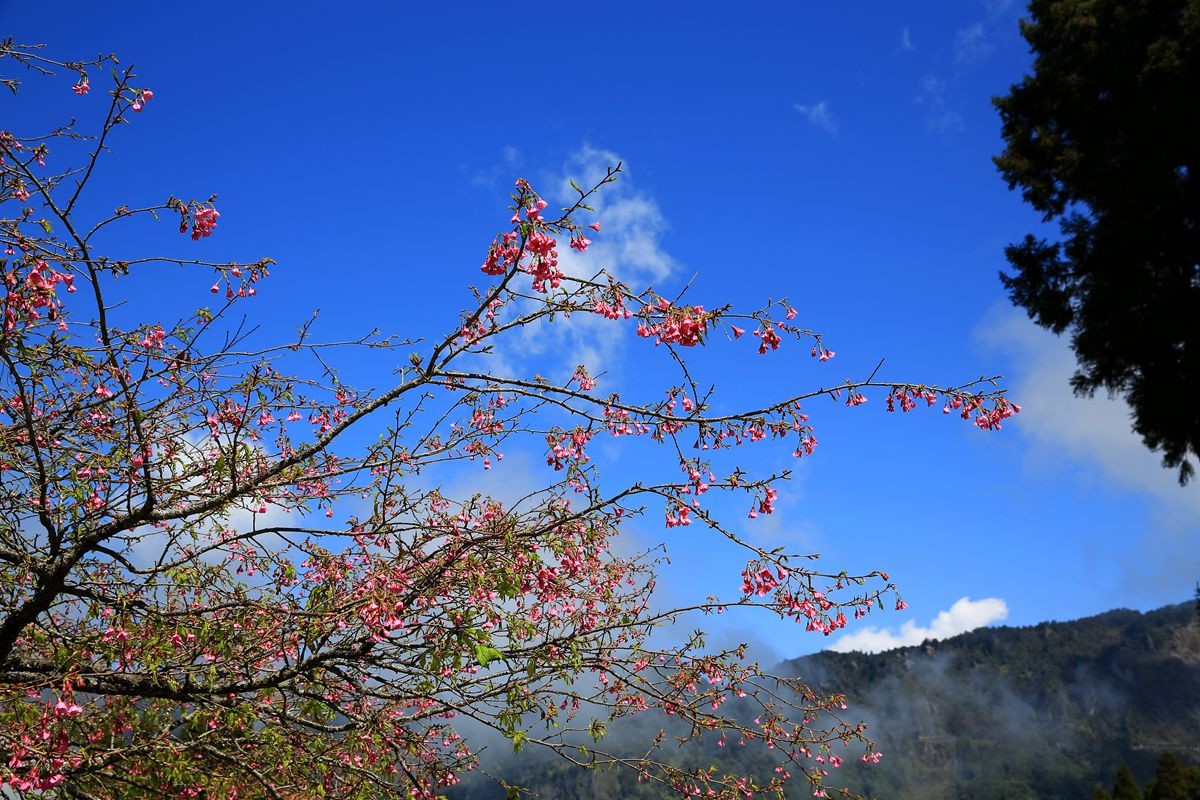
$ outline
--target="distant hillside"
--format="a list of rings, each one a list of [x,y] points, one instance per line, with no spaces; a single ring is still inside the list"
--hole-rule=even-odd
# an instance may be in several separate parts
[[[872,655],[824,652],[786,662],[782,668],[821,688],[846,693],[850,716],[866,720],[885,757],[881,764],[863,768],[850,760],[833,778],[864,796],[881,800],[1017,800],[1088,800],[1095,785],[1110,785],[1119,764],[1127,763],[1142,782],[1153,774],[1159,753],[1166,750],[1188,762],[1200,762],[1200,631],[1192,604],[1182,604],[1147,613],[1119,610],[1072,622],[1047,623],[1025,628],[985,628],[949,639]],[[667,796],[617,775],[580,772],[542,753],[523,754],[496,769],[509,781],[534,790],[548,800]],[[500,790],[471,783],[451,796],[463,800],[503,798]],[[690,755],[707,761],[739,756],[715,749]],[[796,797],[809,796],[797,784]]]
[[[883,798],[1088,798],[1094,784],[1109,783],[1117,764],[1127,762],[1142,780],[1152,773],[1159,751],[1167,750],[1189,761],[1200,761],[1200,635],[1190,603],[1144,613],[1120,610],[1072,622],[1043,624],[1026,628],[985,628],[950,639],[875,655],[823,653],[789,662],[790,668],[823,686],[840,686],[852,699],[851,710],[869,721],[887,763],[855,773],[849,784],[867,796]]]

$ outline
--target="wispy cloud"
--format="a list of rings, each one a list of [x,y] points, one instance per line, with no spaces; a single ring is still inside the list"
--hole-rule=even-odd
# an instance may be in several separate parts
[[[812,124],[831,136],[836,134],[838,130],[838,124],[836,118],[830,110],[827,101],[821,100],[814,104],[804,104],[798,103],[794,105],[795,110],[805,117]]]
[[[511,186],[511,180],[518,172],[524,161],[521,151],[513,145],[506,145],[500,150],[501,159],[486,168],[471,170],[467,174],[472,185],[485,188],[491,191],[506,185]],[[467,167],[463,166],[465,172]]]
[[[921,79],[920,88],[920,94],[918,97],[918,103],[926,103],[934,99],[942,100],[945,90],[945,82],[933,75],[926,75]]]
[[[900,43],[901,49],[905,51],[913,51],[915,48],[911,38],[910,28],[906,26],[901,30]]]
[[[925,110],[925,121],[927,129],[932,133],[945,134],[957,133],[965,129],[965,124],[960,114],[949,107],[946,98],[946,83],[934,75],[927,75],[921,79],[920,92],[915,100],[916,104]]]
[[[965,128],[965,124],[962,117],[958,112],[946,110],[941,112],[929,115],[926,120],[927,128],[930,132],[944,134],[962,132]]]
[[[992,16],[998,16],[1003,14],[1011,8],[1019,8],[1014,0],[980,0],[979,4]]]
[[[835,642],[830,649],[839,652],[855,651],[872,653],[919,644],[927,639],[938,640],[948,638],[1005,619],[1009,613],[1005,601],[999,598],[987,598],[975,601],[963,596],[947,610],[942,611],[925,627],[912,620],[907,621],[898,628],[891,629],[870,627],[844,635]]]
[[[970,64],[984,60],[994,49],[986,34],[983,22],[976,22],[955,32],[954,41],[954,53],[955,61],[961,64]]]
[[[1163,512],[1193,520],[1200,519],[1200,494],[1193,486],[1179,487],[1176,472],[1162,468],[1159,456],[1147,449],[1132,428],[1130,407],[1122,398],[1110,398],[1101,392],[1090,398],[1077,397],[1068,382],[1077,365],[1067,341],[1040,328],[1014,309],[994,310],[979,328],[978,337],[988,345],[1011,357],[1022,369],[1009,391],[1022,406],[1019,429],[1030,441],[1035,455],[1041,458],[1068,458],[1096,468],[1123,488],[1144,492],[1154,498]]]

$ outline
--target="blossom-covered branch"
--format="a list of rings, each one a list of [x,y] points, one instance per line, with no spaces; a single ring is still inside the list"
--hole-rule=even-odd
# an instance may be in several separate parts
[[[782,446],[798,458],[812,455],[818,439],[802,404],[817,396],[837,396],[853,407],[878,393],[887,409],[933,405],[991,430],[1017,410],[993,378],[947,388],[864,377],[729,412],[698,381],[686,354],[717,339],[756,358],[784,358],[792,345],[822,363],[835,356],[819,335],[798,326],[786,300],[747,313],[627,286],[598,266],[590,277],[567,274],[557,262],[560,245],[582,253],[605,232],[587,202],[622,171],[619,164],[555,216],[527,180],[516,181],[507,223],[463,281],[483,279],[467,308],[434,340],[368,337],[319,343],[305,325],[294,341],[263,346],[229,314],[265,291],[272,260],[220,264],[180,255],[121,257],[102,248],[130,219],[167,216],[190,241],[220,233],[215,200],[121,198],[109,217],[82,219],[95,166],[116,143],[117,127],[155,109],[155,95],[126,70],[114,72],[111,100],[95,132],[66,125],[43,137],[0,131],[0,263],[4,278],[0,362],[0,788],[18,797],[431,798],[479,764],[459,722],[482,723],[519,747],[546,746],[585,766],[619,765],[692,797],[778,796],[797,778],[819,797],[849,742],[866,761],[879,759],[861,724],[841,718],[844,700],[746,663],[744,648],[711,649],[700,635],[668,648],[653,632],[691,616],[768,612],[824,636],[887,603],[903,605],[887,575],[817,570],[813,555],[764,549],[739,527],[775,511],[782,472],[755,476],[734,462],[744,447]],[[665,355],[664,379],[646,396],[626,399],[581,365],[565,380],[496,372],[487,360],[504,341],[573,316],[596,318]],[[630,554],[619,545],[622,526],[647,513],[730,543],[744,553],[741,593],[664,609],[654,596],[661,550]],[[778,765],[770,775],[739,775],[679,766],[663,752],[664,731],[637,758],[604,747],[609,722],[643,712],[667,717],[679,739],[764,747]],[[213,276],[200,302],[218,302],[177,320],[160,319],[153,308],[112,314],[116,281],[158,280],[144,268],[158,263]],[[545,455],[539,488],[518,499],[436,489],[467,467],[490,470],[510,451],[534,446]],[[59,62],[6,40],[0,63],[26,67],[70,101],[87,94],[102,62]],[[600,440],[640,448],[639,440],[667,455],[671,474],[612,486],[593,457]],[[332,363],[345,346],[399,359],[395,382],[381,390],[344,384]],[[718,496],[738,498],[745,516],[723,520]]]

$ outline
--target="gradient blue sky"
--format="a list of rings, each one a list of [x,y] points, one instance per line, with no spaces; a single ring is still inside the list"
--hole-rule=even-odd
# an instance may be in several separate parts
[[[504,223],[508,188],[519,174],[553,195],[567,176],[585,179],[607,161],[624,160],[629,175],[600,202],[606,230],[594,257],[630,279],[677,287],[694,277],[692,301],[755,307],[768,297],[792,297],[804,323],[826,335],[838,358],[820,366],[796,348],[754,362],[747,348],[726,346],[705,357],[707,374],[734,404],[864,376],[884,357],[880,378],[948,384],[1001,373],[1024,411],[998,434],[985,434],[933,411],[885,415],[880,398],[857,410],[824,403],[810,407],[821,446],[782,493],[780,514],[750,530],[759,540],[823,554],[827,568],[887,569],[903,589],[910,610],[863,621],[884,628],[851,641],[870,648],[1005,619],[1011,625],[1072,618],[1120,606],[1145,609],[1186,599],[1200,572],[1200,486],[1181,489],[1129,432],[1128,411],[1119,401],[1074,399],[1065,385],[1074,363],[1065,345],[1035,328],[1010,306],[997,279],[1004,248],[1039,222],[1003,184],[989,159],[1002,147],[990,98],[1021,78],[1031,61],[1017,27],[1022,5],[1001,0],[830,7],[807,3],[454,4],[452,15],[429,4],[291,3],[69,3],[0,5],[0,31],[65,58],[116,51],[156,93],[150,108],[113,140],[113,154],[96,178],[96,207],[220,193],[218,235],[196,245],[139,227],[127,247],[157,245],[214,259],[275,258],[281,263],[255,309],[267,331],[284,336],[320,306],[320,332],[331,338],[377,328],[412,335],[444,330],[464,304],[490,238]],[[736,592],[738,570],[696,530],[672,534],[665,598]],[[573,337],[511,355],[554,370],[562,353],[598,359],[615,384],[631,386],[654,375],[644,342]],[[63,86],[1,101],[5,128],[97,113],[102,97],[76,98]],[[831,644],[788,626],[743,620],[718,635],[761,640],[777,655],[794,656]],[[164,308],[192,282],[206,286],[211,276],[168,276],[156,290]],[[352,361],[346,370],[378,386],[392,364]],[[763,470],[792,466],[785,452],[763,449],[745,457]],[[515,454],[513,471],[489,479],[520,484],[537,465]],[[645,522],[633,534],[648,542],[668,533]]]

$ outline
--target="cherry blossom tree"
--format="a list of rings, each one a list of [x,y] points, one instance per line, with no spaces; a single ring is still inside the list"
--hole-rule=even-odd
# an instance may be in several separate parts
[[[272,262],[211,263],[181,255],[123,258],[100,247],[134,218],[159,217],[193,240],[220,233],[214,202],[170,198],[88,220],[81,210],[94,168],[139,114],[154,113],[154,95],[111,58],[69,63],[7,40],[0,47],[5,85],[17,92],[16,74],[44,81],[69,104],[112,68],[106,116],[91,130],[71,123],[43,135],[24,132],[11,111],[0,134],[0,266],[4,279],[0,360],[0,785],[6,796],[86,798],[431,798],[479,765],[462,723],[489,728],[520,747],[551,748],[587,767],[620,766],[690,797],[780,796],[789,779],[824,797],[828,769],[846,758],[878,759],[862,725],[839,717],[844,701],[747,663],[743,648],[708,648],[699,634],[679,646],[663,646],[653,632],[688,615],[725,612],[774,614],[826,635],[898,596],[887,575],[821,571],[808,555],[760,548],[712,512],[714,496],[743,496],[751,517],[773,513],[781,474],[759,475],[721,466],[745,447],[781,446],[804,458],[817,443],[801,402],[829,394],[854,407],[876,392],[889,408],[931,404],[989,430],[1017,410],[992,380],[949,388],[866,379],[721,414],[688,367],[687,351],[712,344],[776,359],[794,343],[823,362],[833,356],[820,337],[797,326],[786,301],[748,312],[687,302],[623,284],[598,266],[590,278],[566,274],[557,261],[560,246],[583,250],[604,231],[587,202],[620,173],[620,164],[557,212],[523,179],[515,183],[508,222],[462,279],[479,285],[442,335],[417,341],[369,337],[349,344],[400,364],[393,386],[373,390],[345,385],[328,365],[338,351],[308,334],[275,346],[253,346],[230,316],[265,290]],[[566,324],[571,315],[601,318],[657,346],[672,371],[641,400],[607,394],[583,366],[563,381],[490,371],[488,353],[526,327]],[[663,609],[653,600],[659,552],[628,555],[618,544],[622,527],[638,515],[735,543],[745,552],[742,594]],[[636,759],[605,749],[606,724],[635,713],[669,716],[681,738],[768,748],[779,767],[767,777],[671,766],[660,735]],[[146,267],[167,264],[215,275],[208,304],[181,320],[155,319],[155,308],[115,309],[110,298],[118,281],[157,280]],[[489,470],[513,447],[544,448],[542,487],[527,497],[453,496],[432,486],[455,469]],[[600,440],[654,444],[679,465],[671,479],[610,486],[588,452]],[[294,373],[300,353],[318,367]]]

